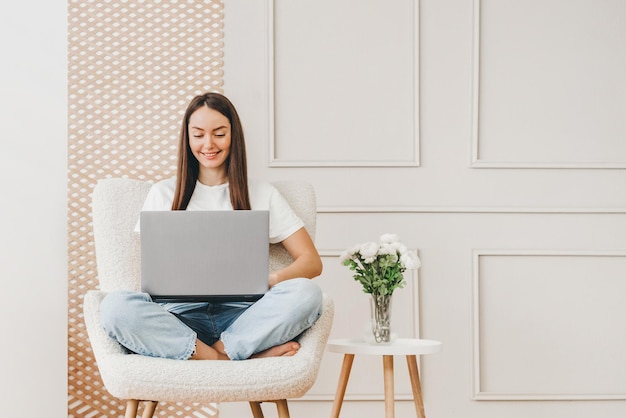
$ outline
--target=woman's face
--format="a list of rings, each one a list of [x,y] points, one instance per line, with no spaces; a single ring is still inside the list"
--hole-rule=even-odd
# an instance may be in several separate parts
[[[189,145],[192,152],[199,163],[200,173],[201,178],[209,175],[214,178],[225,177],[226,173],[224,164],[227,160],[229,156],[231,141],[231,126],[228,118],[219,112],[206,106],[202,106],[190,115],[188,128],[189,136]]]

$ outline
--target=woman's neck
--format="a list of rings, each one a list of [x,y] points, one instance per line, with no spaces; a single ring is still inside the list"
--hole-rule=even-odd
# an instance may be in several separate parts
[[[207,186],[215,186],[223,184],[227,182],[228,180],[226,173],[221,171],[217,172],[212,172],[214,171],[209,172],[201,170],[198,177],[198,181],[203,184]]]

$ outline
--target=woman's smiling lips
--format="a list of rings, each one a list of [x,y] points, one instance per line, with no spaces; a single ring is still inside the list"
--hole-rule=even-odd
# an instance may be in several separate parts
[[[204,157],[208,159],[212,159],[215,158],[220,151],[215,151],[217,152],[200,152],[200,154],[204,156]]]

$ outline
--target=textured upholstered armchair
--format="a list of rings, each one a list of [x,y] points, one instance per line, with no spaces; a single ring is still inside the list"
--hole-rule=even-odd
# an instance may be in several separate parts
[[[212,402],[249,401],[254,418],[264,417],[259,403],[269,401],[276,403],[279,418],[289,418],[287,399],[302,397],[314,383],[332,324],[333,308],[332,300],[324,294],[324,312],[316,323],[300,337],[301,348],[295,356],[231,361],[185,361],[154,358],[130,354],[103,331],[100,321],[99,304],[106,293],[115,289],[139,290],[140,284],[139,240],[133,230],[146,195],[151,183],[127,179],[107,179],[98,181],[93,193],[92,206],[94,239],[100,289],[87,291],[84,300],[84,319],[97,364],[106,389],[117,398],[127,400],[126,417],[136,417],[139,401],[147,401],[142,417],[151,417],[159,401],[208,404]],[[314,239],[316,214],[315,195],[312,187],[308,183],[294,182],[276,182],[275,186],[303,220],[310,235]],[[290,262],[290,257],[281,245],[273,245],[270,250],[270,269],[276,269]]]

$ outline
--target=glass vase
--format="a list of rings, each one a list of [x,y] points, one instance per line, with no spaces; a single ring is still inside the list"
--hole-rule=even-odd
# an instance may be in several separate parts
[[[370,298],[371,324],[372,333],[374,337],[374,341],[377,343],[387,343],[391,342],[391,315],[392,295],[381,295],[372,293]]]

